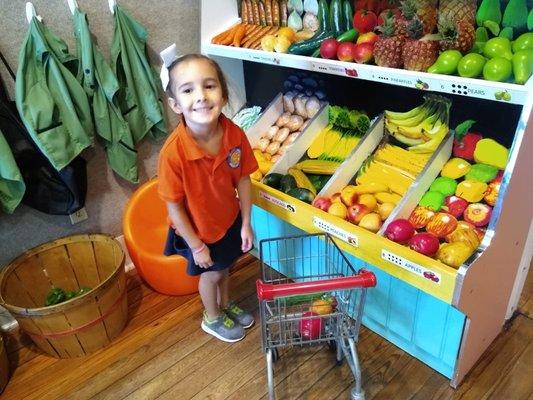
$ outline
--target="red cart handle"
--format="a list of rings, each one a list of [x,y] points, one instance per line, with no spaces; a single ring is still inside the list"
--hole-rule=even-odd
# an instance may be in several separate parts
[[[355,288],[364,287],[375,287],[377,282],[375,275],[371,271],[361,270],[359,274],[355,276],[344,277],[297,283],[275,284],[268,284],[259,279],[256,282],[257,295],[259,300],[272,300],[275,298],[314,293],[321,292]]]

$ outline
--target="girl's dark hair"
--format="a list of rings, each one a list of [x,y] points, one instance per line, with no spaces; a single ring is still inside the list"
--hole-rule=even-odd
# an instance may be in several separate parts
[[[174,94],[172,90],[173,87],[172,74],[173,69],[177,67],[181,63],[193,60],[206,60],[212,65],[215,70],[217,74],[218,79],[221,85],[222,92],[222,96],[225,101],[228,101],[228,87],[226,79],[220,67],[217,62],[210,58],[206,56],[201,54],[197,54],[193,53],[182,56],[178,58],[168,67],[169,73],[169,82],[167,86],[166,92],[170,97],[174,97]]]

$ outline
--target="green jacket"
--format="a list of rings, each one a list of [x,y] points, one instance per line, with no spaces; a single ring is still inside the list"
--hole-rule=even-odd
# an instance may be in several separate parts
[[[120,6],[116,5],[114,10],[115,26],[114,36],[111,49],[111,63],[120,85],[121,89],[118,94],[118,103],[123,115],[129,124],[135,143],[143,139],[146,134],[156,139],[164,138],[167,134],[163,114],[161,101],[158,92],[160,86],[146,55],[146,46],[147,32],[139,23],[125,12]]]
[[[62,169],[84,149],[92,144],[93,136],[93,127],[88,99],[83,89],[72,72],[76,64],[76,58],[69,55],[66,44],[45,27],[35,16],[31,22],[27,35],[20,50],[15,90],[17,109],[30,135],[39,148],[57,170]]]
[[[133,137],[128,122],[124,119],[118,106],[117,95],[119,85],[113,71],[104,59],[99,49],[92,41],[86,14],[76,9],[74,16],[74,29],[76,40],[79,63],[78,78],[89,98],[92,102],[92,108],[95,127],[97,133],[103,140],[109,164],[118,175],[134,183],[138,183],[137,154]]]
[[[0,132],[0,209],[7,213],[12,213],[21,201],[25,192],[25,184],[13,156],[10,148],[1,131]]]

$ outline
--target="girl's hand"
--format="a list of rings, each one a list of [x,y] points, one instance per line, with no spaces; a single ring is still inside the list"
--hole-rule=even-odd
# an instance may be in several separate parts
[[[209,248],[205,245],[204,245],[202,250],[197,253],[193,253],[194,262],[201,268],[202,268],[206,269],[210,267],[214,264],[211,258]]]
[[[242,242],[241,249],[243,252],[247,252],[252,249],[254,236],[253,231],[251,226],[248,222],[248,224],[243,224],[241,230],[241,236]]]

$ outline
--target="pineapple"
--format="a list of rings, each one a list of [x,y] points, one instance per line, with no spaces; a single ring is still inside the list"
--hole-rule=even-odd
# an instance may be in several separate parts
[[[464,19],[459,21],[451,19],[447,19],[443,17],[439,16],[439,24],[438,29],[443,38],[439,43],[441,51],[452,49],[458,50],[464,54],[468,52],[473,47],[475,40],[475,30],[474,25]]]
[[[374,55],[375,63],[380,66],[395,68],[403,68],[403,58],[402,51],[405,40],[405,36],[396,35],[394,12],[389,11],[385,17],[383,24],[379,29],[381,32],[374,46]]]
[[[422,21],[417,16],[409,23],[408,30],[409,37],[404,44],[402,54],[403,55],[404,69],[418,71],[425,71],[438,59],[439,43],[437,40],[433,40],[434,35],[423,35],[424,29]]]
[[[439,20],[441,17],[448,20],[458,21],[467,20],[471,25],[475,26],[475,22],[476,8],[477,0],[440,0],[438,12],[439,14]]]
[[[396,19],[396,30],[397,34],[407,37],[407,27],[414,17],[418,17],[422,21],[424,28],[424,34],[428,34],[433,33],[437,25],[437,17],[436,0],[404,0],[401,4],[401,16]]]

